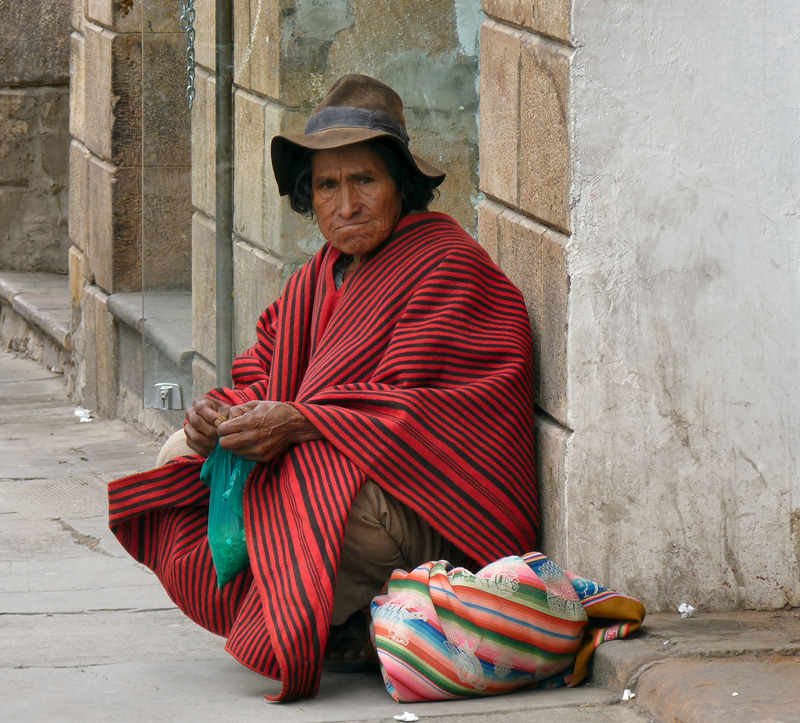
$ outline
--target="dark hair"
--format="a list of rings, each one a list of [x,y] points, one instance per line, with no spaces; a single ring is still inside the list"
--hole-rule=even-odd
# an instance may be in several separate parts
[[[410,212],[426,210],[437,192],[435,183],[415,170],[392,141],[384,137],[364,142],[381,156],[389,174],[396,186],[401,199],[401,217]],[[298,213],[309,218],[314,218],[311,161],[312,151],[299,149],[292,164],[297,170],[290,183],[288,197],[291,208]]]

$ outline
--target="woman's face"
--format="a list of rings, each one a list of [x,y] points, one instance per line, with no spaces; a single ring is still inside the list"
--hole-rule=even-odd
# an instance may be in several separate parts
[[[321,233],[330,244],[344,253],[359,256],[371,252],[391,234],[401,216],[401,202],[397,188],[379,154],[367,145],[357,144],[335,149],[316,151],[312,157],[312,204]]]

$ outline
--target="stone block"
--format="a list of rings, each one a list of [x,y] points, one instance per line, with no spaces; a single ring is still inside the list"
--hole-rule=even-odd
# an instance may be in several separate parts
[[[412,151],[446,171],[447,176],[430,208],[450,214],[471,234],[477,235],[476,190],[478,185],[477,168],[478,149],[477,142],[477,102],[470,112],[452,114],[435,111],[421,111],[410,109],[405,113],[407,125],[412,139]]]
[[[570,26],[571,0],[483,0],[483,10],[489,16],[565,42],[570,42]]]
[[[215,185],[216,163],[216,155],[215,78],[208,72],[199,67],[196,72],[196,95],[191,114],[191,134],[192,202],[194,206],[213,218],[216,214],[215,204],[216,200]]]
[[[36,133],[39,113],[36,107],[36,98],[26,89],[2,89],[0,93],[0,154],[0,185],[7,187],[27,188],[35,171],[38,140]]]
[[[272,170],[269,147],[272,137],[281,132],[285,113],[284,109],[268,100],[238,89],[235,95],[235,134],[234,227],[235,233],[263,250],[272,250],[282,256],[286,255],[285,238],[281,232],[281,218],[284,212]]]
[[[175,0],[142,0],[143,27],[149,32],[160,33],[181,33],[181,20],[180,3],[176,3]],[[196,0],[195,7],[202,4]]]
[[[234,0],[234,80],[237,85],[276,99],[280,97],[280,5],[276,2],[266,2],[262,0]]]
[[[70,168],[69,189],[69,234],[73,244],[82,250],[87,249],[89,208],[89,168],[91,153],[79,141],[73,140],[70,145],[70,157],[69,164]]]
[[[520,118],[519,114],[520,96],[520,62],[523,33],[491,21],[485,21],[481,29],[480,120],[480,185],[484,192],[513,207],[517,207],[519,199],[517,159],[520,151]]]
[[[214,364],[216,360],[216,234],[214,220],[197,211],[192,218],[192,334],[194,350]]]
[[[566,342],[567,304],[569,285],[564,247],[566,239],[532,220],[506,209],[499,213],[499,204],[483,207],[483,213],[495,215],[497,223],[500,266],[520,290],[525,298],[532,326],[535,370],[535,398],[538,405],[561,424],[566,424],[567,413],[566,402]]]
[[[70,63],[70,97],[69,130],[73,138],[83,141],[85,122],[85,45],[84,36],[74,31],[70,37],[71,42]]]
[[[278,259],[239,239],[235,239],[233,248],[234,258],[234,285],[235,289],[234,310],[234,354],[240,354],[255,343],[256,339],[255,327],[261,314],[282,292],[284,284],[284,264]]]
[[[71,246],[69,250],[69,278],[70,298],[72,306],[79,306],[82,299],[84,286],[87,282],[91,282],[91,277],[86,256],[80,249],[75,246]]]
[[[69,178],[69,134],[68,130],[69,94],[66,87],[0,88],[0,186],[36,189],[54,194],[60,191],[60,185],[66,188]]]
[[[191,157],[190,141],[191,135],[188,102],[185,95],[186,79],[185,45],[186,33],[143,33],[142,38],[142,70],[143,156],[142,163],[146,166],[189,166]]]
[[[263,249],[267,246],[264,236],[265,208],[265,186],[267,163],[266,137],[267,109],[271,105],[268,100],[238,89],[234,98],[235,149],[234,208],[234,232]]]
[[[98,286],[108,293],[141,290],[141,168],[119,168],[92,155],[89,164],[89,190],[90,198],[88,222],[88,255],[91,271],[94,275]]]
[[[30,86],[63,85],[68,82],[69,72],[71,5],[67,2],[53,2],[49,0],[4,1],[0,6],[0,65],[3,86]]]
[[[68,196],[69,170],[69,95],[67,87],[58,88],[40,88],[34,89],[38,94],[41,111],[39,133],[41,152],[41,169],[49,183],[49,189],[54,193],[61,193]]]
[[[90,21],[102,25],[115,32],[126,34],[142,32],[142,0],[85,0],[86,18]],[[176,7],[175,14],[179,12]]]
[[[567,539],[568,535],[565,504],[566,496],[566,484],[565,463],[568,443],[572,432],[558,424],[548,417],[537,412],[535,420],[535,443],[537,476],[539,492],[539,531],[537,548],[561,566],[567,566]]]
[[[528,34],[522,44],[520,99],[519,194],[518,207],[524,212],[561,231],[569,233],[569,191],[570,171],[568,103],[570,48]]]
[[[207,360],[195,353],[192,364],[193,380],[193,398],[195,399],[206,394],[209,391],[217,387],[216,378],[216,367]]]
[[[196,14],[195,28],[196,34],[195,42],[196,64],[212,71],[216,70],[216,45],[215,38],[216,34],[215,21],[215,0],[196,0],[195,4]],[[272,2],[263,4],[273,4]]]
[[[142,287],[148,290],[190,289],[191,285],[192,252],[191,229],[192,208],[190,194],[191,168],[147,167],[142,169]]]
[[[505,208],[501,204],[488,200],[483,200],[478,207],[478,231],[477,240],[495,262],[500,264],[499,251],[498,218]]]
[[[71,0],[71,24],[74,29],[81,33],[83,32],[83,27],[85,20],[85,4],[86,0]]]
[[[547,366],[547,374],[540,373],[542,408],[563,424],[567,424],[567,364],[568,310],[570,286],[570,278],[567,261],[567,249],[568,237],[549,229],[542,237],[542,316],[540,336],[541,363]]]
[[[82,336],[83,382],[80,386],[81,400],[84,406],[105,417],[114,416],[116,410],[118,355],[118,330],[113,316],[108,310],[108,295],[96,286],[87,286],[84,290],[81,306],[82,314]]]
[[[84,27],[85,37],[85,108],[84,143],[95,155],[120,165],[132,167],[141,166],[142,106],[142,46],[140,34],[121,34],[113,32],[93,23],[87,22]]]
[[[67,225],[69,169],[68,94],[67,86],[0,89],[0,232],[0,268],[23,271],[46,271],[63,274],[66,270],[69,241]]]
[[[84,288],[87,283],[92,283],[91,274],[89,270],[88,263],[86,256],[80,249],[75,246],[71,246],[69,250],[69,274],[70,296],[70,310],[71,314],[70,333],[74,334],[80,322],[81,316],[81,305]]]

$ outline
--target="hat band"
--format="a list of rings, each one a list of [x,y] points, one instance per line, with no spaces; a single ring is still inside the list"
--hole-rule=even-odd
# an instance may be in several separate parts
[[[388,114],[379,110],[369,110],[362,108],[343,106],[328,106],[311,115],[305,129],[305,134],[312,134],[334,128],[363,128],[387,133],[400,139],[406,146],[409,142],[409,137],[405,128],[396,121]]]

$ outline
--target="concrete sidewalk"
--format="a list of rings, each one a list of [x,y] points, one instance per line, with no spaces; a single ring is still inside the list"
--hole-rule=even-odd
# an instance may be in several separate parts
[[[152,574],[127,556],[107,529],[105,486],[110,479],[154,466],[158,443],[122,422],[97,419],[81,424],[65,396],[62,378],[31,361],[0,352],[0,721],[285,721],[303,723],[346,721],[390,721],[405,710],[440,722],[605,721],[620,723],[661,720],[706,721],[800,721],[800,622],[796,614],[769,615],[703,616],[683,621],[678,615],[650,617],[644,632],[632,640],[604,644],[595,667],[595,684],[552,691],[527,690],[510,696],[432,704],[396,705],[385,691],[379,675],[324,675],[320,695],[313,700],[277,705],[262,698],[277,685],[243,668],[223,651],[223,640],[196,627],[175,608]],[[623,688],[633,688],[638,695],[633,702],[620,702]]]

